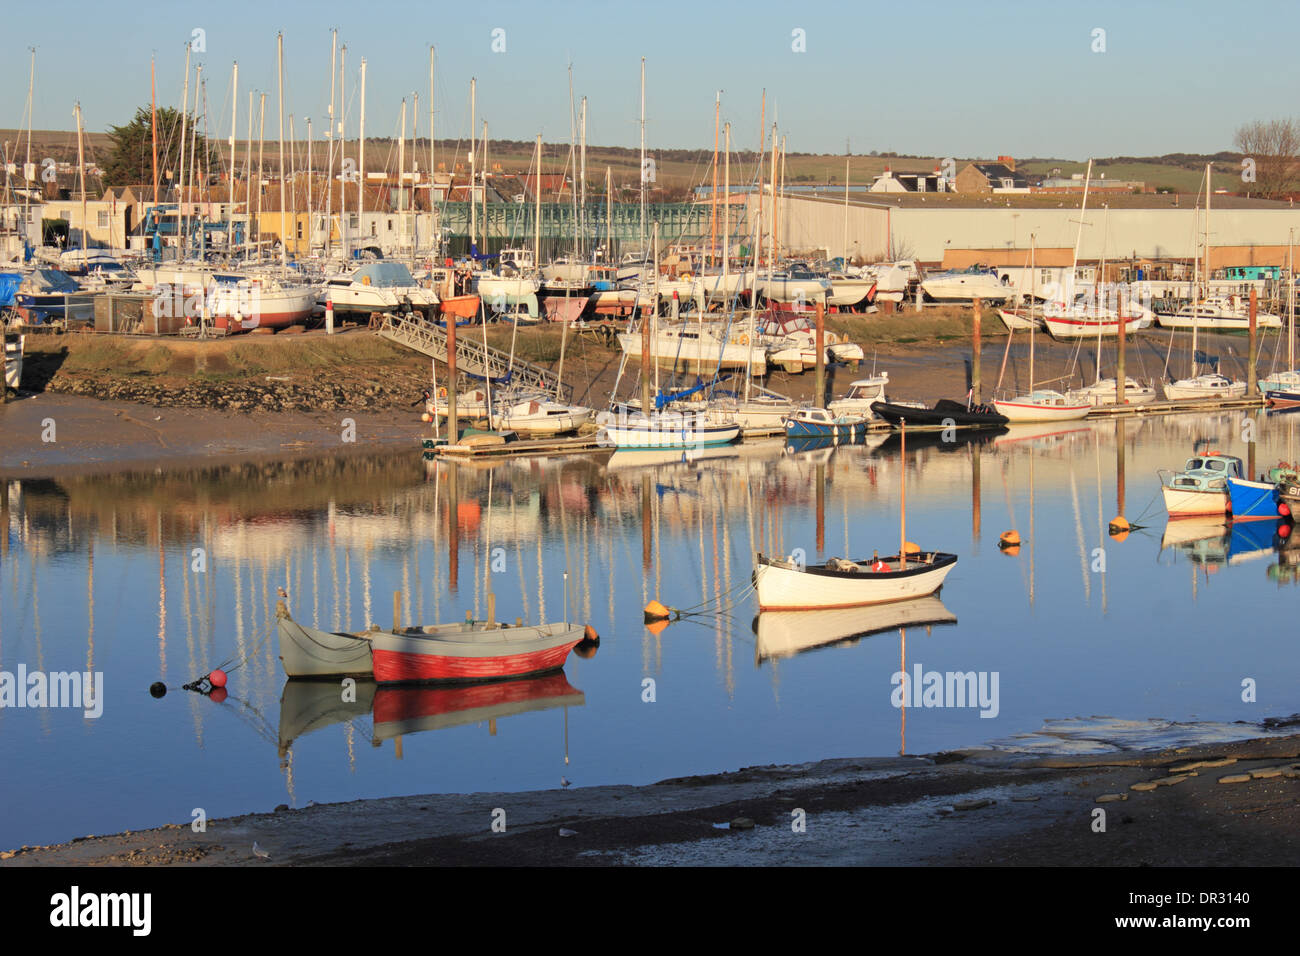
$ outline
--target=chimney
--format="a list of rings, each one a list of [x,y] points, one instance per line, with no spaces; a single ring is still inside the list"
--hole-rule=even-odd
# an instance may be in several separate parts
[[[998,156],[998,162],[1008,168],[1011,172],[1015,172],[1016,164],[1014,157],[1008,156]]]

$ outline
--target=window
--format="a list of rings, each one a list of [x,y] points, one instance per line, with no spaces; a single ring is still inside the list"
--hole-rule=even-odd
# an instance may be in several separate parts
[[[303,237],[303,224],[301,220],[296,220],[296,238],[300,241]]]
[[[393,230],[393,221],[390,217],[387,221],[387,231],[392,232]]]
[[[97,211],[97,228],[101,229],[105,229],[109,228],[109,213],[106,211]]]
[[[348,220],[349,229],[355,230],[358,228],[359,222],[358,214],[350,214]]]

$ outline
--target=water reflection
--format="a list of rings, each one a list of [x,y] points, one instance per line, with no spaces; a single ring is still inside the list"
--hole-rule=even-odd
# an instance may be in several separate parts
[[[62,711],[0,709],[4,846],[187,819],[193,805],[229,813],[312,799],[553,786],[562,763],[561,733],[571,729],[581,783],[644,781],[745,765],[897,750],[888,679],[909,649],[859,637],[900,632],[921,640],[927,667],[1002,671],[1005,701],[996,722],[933,708],[905,716],[916,753],[1037,729],[1046,715],[1112,713],[1125,718],[1261,718],[1222,689],[1255,672],[1296,687],[1300,669],[1285,643],[1291,608],[1275,592],[1300,577],[1300,550],[1287,525],[1166,522],[1154,470],[1181,462],[1198,441],[1246,457],[1239,414],[1008,428],[995,436],[958,432],[960,443],[908,441],[905,462],[895,440],[826,449],[751,443],[694,454],[639,452],[492,462],[490,468],[423,461],[410,453],[0,483],[0,669],[103,670],[108,694],[99,723]],[[356,701],[342,701],[337,684],[287,685],[270,639],[278,586],[298,619],[335,632],[387,624],[393,591],[401,591],[401,619],[425,624],[483,615],[491,593],[500,619],[536,623],[569,611],[603,636],[597,659],[570,658],[557,686],[529,697],[477,704],[425,693],[379,707],[387,693],[358,683]],[[754,553],[804,551],[809,561],[896,548],[898,480],[907,468],[909,540],[962,555],[936,606],[754,619],[749,585]],[[1257,417],[1256,466],[1294,456],[1297,416]],[[232,655],[243,659],[223,705],[176,689]],[[1240,636],[1231,646],[1190,640],[1173,657],[1160,635],[1194,623]],[[668,627],[644,628],[640,611],[650,599],[704,614]],[[1016,528],[1024,543],[1015,556],[981,545],[983,536]],[[42,800],[20,781],[47,778],[58,793]],[[155,679],[173,688],[161,702],[146,694]],[[1280,691],[1268,712],[1300,709]],[[1113,534],[1110,523],[1123,514],[1134,530]],[[654,704],[641,698],[647,677],[658,685]],[[89,789],[115,795],[98,802],[75,797]]]

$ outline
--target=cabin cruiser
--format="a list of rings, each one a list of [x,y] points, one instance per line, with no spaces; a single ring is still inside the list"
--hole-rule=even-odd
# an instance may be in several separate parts
[[[990,303],[1005,301],[1014,294],[1014,288],[1003,281],[995,270],[983,265],[975,265],[963,270],[952,270],[928,276],[921,283],[922,291],[932,299],[939,302],[969,302],[977,298]]]
[[[520,395],[501,398],[494,406],[490,420],[493,428],[498,431],[514,431],[521,434],[550,436],[577,430],[591,421],[596,413],[589,407],[568,405],[557,402],[542,394]]]
[[[14,296],[14,301],[19,316],[25,324],[34,326],[52,323],[83,322],[89,323],[94,321],[94,296],[84,292],[75,280],[65,272],[54,268],[36,268],[25,274],[17,285]]]
[[[1185,306],[1170,314],[1161,314],[1155,319],[1161,327],[1221,331],[1249,331],[1249,305],[1239,295],[1210,297],[1201,302]],[[1282,319],[1275,314],[1256,310],[1256,329],[1281,329]]]
[[[189,326],[208,320],[214,328],[228,332],[249,331],[256,328],[282,328],[306,322],[316,309],[317,288],[313,285],[299,285],[283,282],[271,273],[249,273],[214,271],[206,268],[174,267],[138,270],[134,290],[154,293],[156,314],[184,318]]]
[[[136,281],[133,272],[109,251],[104,249],[68,250],[60,256],[60,269],[75,278],[82,289],[89,292],[126,291]]]
[[[785,270],[769,275],[759,275],[756,280],[756,291],[769,302],[815,304],[819,302],[825,304],[832,291],[832,280],[814,272],[806,263],[791,263]]]
[[[1216,372],[1199,374],[1190,378],[1164,383],[1163,389],[1167,399],[1172,400],[1211,398],[1240,398],[1245,395],[1247,383],[1239,380],[1233,381]]]
[[[375,312],[420,311],[431,317],[440,301],[434,288],[422,286],[405,265],[391,260],[365,263],[352,274],[328,276],[319,294],[319,304],[323,307],[332,301],[335,314],[368,314]]]
[[[651,353],[657,365],[685,372],[706,373],[721,369],[750,367],[752,375],[763,377],[767,371],[766,351],[761,345],[751,342],[748,333],[729,331],[723,326],[689,322],[676,325],[663,325],[651,331]],[[624,353],[630,358],[640,360],[642,353],[642,333],[638,330],[618,334],[617,339]]]
[[[1162,469],[1157,472],[1160,478],[1165,506],[1170,517],[1205,515],[1223,516],[1229,512],[1230,502],[1227,481],[1230,477],[1239,479],[1243,477],[1243,464],[1241,459],[1212,451],[1188,459],[1182,471],[1172,472]]]
[[[831,401],[826,407],[836,415],[855,415],[874,419],[875,413],[871,407],[874,402],[886,402],[885,390],[888,383],[888,372],[883,372],[878,375],[852,382],[846,395],[842,398]]]
[[[1095,407],[1117,404],[1117,383],[1115,378],[1099,379],[1091,385],[1072,390],[1068,394],[1069,398],[1088,403]],[[1125,376],[1125,404],[1137,405],[1150,403],[1157,398],[1157,389],[1152,385],[1142,385],[1132,378]]]
[[[536,295],[541,286],[541,276],[537,273],[531,251],[519,248],[505,248],[499,253],[496,271],[479,270],[474,273],[475,290],[488,310],[500,313],[511,311],[510,306],[526,305],[531,316],[539,315]]]
[[[761,315],[757,329],[757,342],[767,349],[767,363],[780,366],[792,374],[816,365],[816,331],[808,324],[807,313],[769,311]],[[823,331],[823,342],[826,362],[859,363],[864,357],[863,349],[856,344],[842,341],[835,332]]]

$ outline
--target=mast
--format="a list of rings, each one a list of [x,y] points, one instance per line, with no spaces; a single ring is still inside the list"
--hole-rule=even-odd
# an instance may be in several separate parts
[[[729,214],[730,210],[730,180],[729,167],[730,145],[730,123],[726,123],[725,128],[724,151],[724,196],[723,219],[722,284],[723,293],[726,298],[728,315],[731,310],[731,300],[728,280],[729,274],[730,228]],[[748,340],[753,341],[752,332]]]
[[[26,154],[24,168],[24,181],[29,183],[37,181],[28,179],[28,174],[31,169],[31,136],[33,121],[35,48],[31,48],[29,78],[29,87],[27,105],[27,133]],[[24,211],[24,221],[23,234],[25,243],[30,237],[30,202],[31,188],[25,189]],[[154,146],[154,180],[155,206],[157,202],[156,132],[155,131]],[[151,58],[151,91],[153,88],[153,76],[154,66]]]
[[[340,99],[340,119],[339,126],[340,148],[340,167],[346,167],[346,107],[347,101],[345,89],[346,73],[346,43],[340,49],[339,91]],[[344,177],[340,187],[340,238],[342,258],[346,262],[349,252],[346,205],[346,177]]]
[[[490,229],[488,218],[487,182],[488,174],[488,122],[484,119],[482,140],[483,150],[483,166],[482,179],[483,209],[484,249],[486,253]]]
[[[643,255],[645,242],[646,208],[646,168],[645,125],[645,68],[646,58],[642,55],[641,62],[640,95],[640,214],[639,243]],[[654,264],[657,273],[657,258]]]
[[[181,239],[183,243],[185,221],[184,210],[185,163],[188,113],[189,103],[188,97],[190,56],[191,48],[187,41],[186,51],[185,73],[183,87],[183,98],[181,114],[182,122],[181,126],[179,172],[179,197],[178,216],[181,229]],[[178,257],[183,259],[184,244],[178,251]]]
[[[906,475],[905,424],[905,419],[900,419],[900,534],[899,571],[906,569],[906,497],[905,493]]]
[[[536,167],[535,184],[534,247],[534,265],[540,264],[540,230],[541,208],[541,162],[542,134],[538,133],[536,143]]]
[[[718,161],[720,118],[720,99],[721,91],[717,92],[715,102],[715,138],[713,155],[712,186],[710,200],[710,243],[708,254],[716,259],[716,208],[718,177]]]
[[[1210,243],[1210,224],[1212,183],[1212,164],[1206,164],[1206,206],[1204,242],[1205,250],[1204,280],[1205,286],[1205,297],[1208,298],[1211,278]]]
[[[281,209],[280,218],[281,271],[282,275],[287,271],[287,256],[288,234],[286,226],[285,193],[284,132],[283,73],[283,32],[277,34],[278,105],[278,142],[280,175],[279,204]]]
[[[306,177],[307,225],[306,232],[308,257],[311,253],[314,219],[314,209],[312,187],[312,128],[310,116],[306,119],[307,148]]]
[[[1294,372],[1295,364],[1295,281],[1293,251],[1294,239],[1294,227],[1288,233],[1288,266],[1289,280],[1288,337],[1288,368]]]
[[[762,174],[766,143],[765,107],[766,94],[765,88],[762,92],[760,112],[760,139],[758,152],[757,177],[757,207],[756,222],[761,224],[763,208],[763,178]],[[755,250],[755,288],[751,290],[751,308],[756,308],[756,288],[758,271],[761,257],[761,231],[756,231]]]
[[[418,164],[417,151],[419,107],[418,92],[413,91],[411,157],[412,155],[411,181],[408,204],[411,214],[412,233],[411,250],[411,261],[414,268],[419,232],[418,213],[415,201],[418,178]],[[432,285],[432,275],[430,279]],[[431,268],[433,263],[430,261]]]
[[[436,255],[440,251],[437,247],[435,238],[439,232],[437,207],[435,201],[435,186],[434,179],[436,167],[434,162],[435,158],[435,124],[434,101],[435,79],[435,48],[431,45],[429,62],[429,201],[431,216],[431,244],[432,254]]]
[[[580,186],[579,227],[582,245],[584,245],[587,238],[585,224],[587,212],[586,183],[586,146],[587,124],[587,97],[583,96],[581,100],[580,119]]]
[[[849,262],[849,190],[850,164],[850,159],[846,155],[846,168],[844,202],[844,222],[843,229],[844,237],[843,241],[845,265],[846,269]]]
[[[325,202],[323,257],[327,260],[329,256],[332,236],[332,193],[335,145],[335,109],[337,78],[337,28],[331,30],[332,37],[330,69],[331,77],[330,98],[326,136],[328,144],[327,172]]]
[[[1091,157],[1088,162],[1084,191],[1081,206],[1080,218],[1076,232],[1076,241],[1073,253],[1071,272],[1066,288],[1065,304],[1068,306],[1074,303],[1074,288],[1081,245],[1082,231],[1086,211],[1086,207],[1092,164]],[[1032,388],[1032,375],[1031,377],[1031,390]]]
[[[405,159],[406,109],[407,104],[404,96],[401,102],[399,142],[398,147],[398,177],[399,181],[397,210],[398,216],[398,237],[399,247],[403,246],[405,239],[405,221],[402,183]]]
[[[770,176],[773,195],[771,236],[769,259],[769,300],[771,289],[770,282],[775,266],[777,255],[777,234],[779,219],[779,210],[777,204],[777,174],[776,159],[778,146],[777,141],[777,127],[775,121],[772,125],[772,146]]]
[[[258,178],[257,217],[257,262],[261,263],[261,225],[263,182],[264,133],[265,127],[265,106],[266,92],[260,93],[259,118]]]
[[[363,56],[360,67],[360,108],[359,131],[359,157],[358,170],[359,174],[358,187],[358,232],[363,234],[364,193],[366,181],[366,173],[364,160],[365,146],[365,99],[366,77],[366,60]]]
[[[469,80],[469,226],[469,246],[474,247],[474,236],[478,231],[478,215],[477,208],[474,204],[474,181],[477,177],[474,168],[477,158],[477,149],[474,143],[474,109],[477,104],[477,79],[472,76]]]
[[[233,254],[233,212],[234,198],[236,134],[237,124],[238,64],[235,60],[232,65],[232,116],[230,136],[230,172],[226,221],[227,225],[226,236],[226,247],[228,255]]]
[[[82,251],[85,252],[87,240],[87,210],[82,125],[82,115],[79,100],[75,105],[75,113],[77,125],[78,159],[80,188],[81,192],[82,221],[81,236]]]
[[[153,199],[156,214],[156,208],[158,204],[159,183],[158,176],[157,145],[156,81],[156,61],[151,57],[151,123],[152,157]],[[29,126],[28,149],[28,156],[27,161],[30,165],[30,128]],[[34,70],[34,51],[33,53],[33,72]]]
[[[251,151],[253,111],[253,93],[251,89],[248,94],[249,98],[249,106],[246,126],[247,130],[245,150],[245,170],[246,192],[245,213],[247,224],[252,225],[252,198]],[[247,247],[252,237],[251,231],[246,227],[245,258],[247,258]]]

